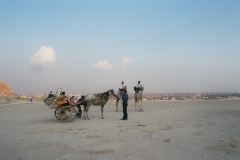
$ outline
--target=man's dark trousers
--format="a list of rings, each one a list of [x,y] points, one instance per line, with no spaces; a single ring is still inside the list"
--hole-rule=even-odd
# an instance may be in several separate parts
[[[123,101],[123,119],[127,119],[128,117],[127,109],[128,103],[129,102]]]

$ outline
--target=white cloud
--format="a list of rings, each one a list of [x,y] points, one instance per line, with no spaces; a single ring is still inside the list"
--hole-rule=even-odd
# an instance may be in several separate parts
[[[92,67],[95,69],[110,70],[116,70],[116,68],[111,65],[108,61],[107,59],[106,59],[102,61],[98,61],[98,63]]]
[[[121,63],[122,65],[122,67],[124,67],[129,64],[132,63],[136,62],[135,61],[135,60],[130,59],[126,57],[124,57]]]
[[[52,48],[51,47],[41,46],[40,50],[34,54],[30,61],[30,64],[34,66],[43,67],[53,67],[54,65],[56,56]]]

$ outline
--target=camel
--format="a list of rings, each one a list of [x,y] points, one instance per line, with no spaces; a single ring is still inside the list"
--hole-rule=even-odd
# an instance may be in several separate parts
[[[118,105],[119,101],[121,105],[120,107],[122,112],[123,103],[122,98],[121,91],[119,90],[116,96],[116,111],[120,111],[118,109]]]
[[[135,111],[137,111],[137,108],[136,108],[138,104],[139,108],[138,112],[142,111],[143,112],[142,104],[143,98],[143,94],[144,86],[141,84],[139,88],[138,87],[134,87],[135,93],[135,97],[134,95],[135,99]],[[141,101],[141,105],[139,105],[139,101]]]
[[[122,97],[121,90],[120,88],[116,96],[116,111],[120,111],[118,109],[118,104],[120,100],[121,108],[120,106],[122,112],[123,104]],[[126,90],[127,90],[127,86],[123,86],[123,89]]]

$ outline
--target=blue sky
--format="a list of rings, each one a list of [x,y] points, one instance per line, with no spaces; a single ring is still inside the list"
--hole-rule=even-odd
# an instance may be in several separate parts
[[[80,93],[84,94],[104,92],[109,89],[117,89],[123,79],[127,85],[129,93],[133,93],[133,87],[139,79],[145,87],[145,93],[214,92],[236,92],[240,91],[240,15],[240,0],[181,0],[101,0],[72,0],[68,1],[62,0],[42,0],[38,1],[26,0],[1,0],[0,6],[0,80],[6,83],[18,94],[48,93],[62,87],[67,93]]]

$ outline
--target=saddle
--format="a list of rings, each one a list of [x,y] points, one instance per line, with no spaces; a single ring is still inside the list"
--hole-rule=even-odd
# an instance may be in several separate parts
[[[136,92],[138,92],[142,89],[140,88],[134,87],[134,91]]]
[[[104,94],[101,93],[100,95],[100,93],[96,95],[99,97],[100,97],[100,98],[105,100],[108,101],[108,96]]]

